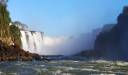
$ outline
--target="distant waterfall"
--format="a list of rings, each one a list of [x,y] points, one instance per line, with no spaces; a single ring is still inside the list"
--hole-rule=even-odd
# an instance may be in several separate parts
[[[23,30],[21,30],[21,37],[22,47],[23,49],[32,53],[38,53],[39,54],[42,49],[43,39],[43,33],[42,32],[30,31],[25,30],[27,31]]]

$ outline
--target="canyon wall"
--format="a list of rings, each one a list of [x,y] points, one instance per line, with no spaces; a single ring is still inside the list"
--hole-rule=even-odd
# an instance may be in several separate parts
[[[110,30],[106,31],[102,31],[97,37],[97,38],[95,42],[95,48],[98,55],[100,55],[100,57],[108,59],[113,59],[118,60],[116,59],[121,60],[127,60],[128,58],[128,6],[126,6],[125,8],[124,6],[123,12],[118,16],[117,20],[117,24],[114,25],[116,26],[113,26]]]

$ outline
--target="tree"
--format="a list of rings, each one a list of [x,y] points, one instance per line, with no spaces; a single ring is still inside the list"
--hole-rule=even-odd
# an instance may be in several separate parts
[[[21,45],[21,37],[20,39],[21,35],[20,30],[17,26],[14,25],[11,25],[10,28],[10,32],[12,39],[12,40],[14,43],[16,45],[20,47]]]
[[[10,19],[9,12],[7,10],[6,6],[2,5],[1,3],[0,5],[0,40],[2,40],[4,42],[9,43],[7,44],[11,43],[11,40],[9,28],[9,24],[11,21],[11,17]]]

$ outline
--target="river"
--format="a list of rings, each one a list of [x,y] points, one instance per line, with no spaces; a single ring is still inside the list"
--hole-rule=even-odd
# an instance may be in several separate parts
[[[128,75],[128,62],[118,61],[107,61],[103,60],[91,61],[81,61],[65,60],[58,60],[54,61],[48,61],[50,62],[44,61],[20,61],[4,62],[0,62],[0,75]]]

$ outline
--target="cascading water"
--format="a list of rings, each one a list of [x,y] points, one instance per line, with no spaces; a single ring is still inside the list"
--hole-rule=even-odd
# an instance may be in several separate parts
[[[38,53],[39,54],[40,53],[42,49],[43,39],[43,33],[42,32],[30,31],[25,30],[21,30],[21,37],[22,47],[23,49],[32,53]]]

